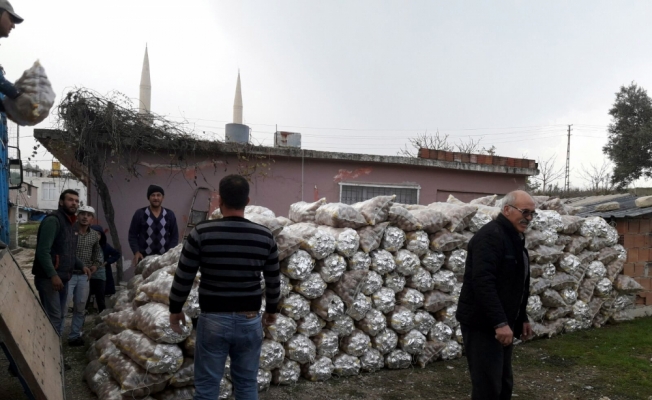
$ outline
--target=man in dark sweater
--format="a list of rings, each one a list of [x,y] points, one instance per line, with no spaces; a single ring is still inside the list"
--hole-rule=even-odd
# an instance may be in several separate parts
[[[67,296],[67,286],[73,271],[80,266],[76,256],[78,236],[75,225],[77,208],[79,204],[79,197],[76,191],[69,189],[63,192],[60,196],[58,209],[49,215],[41,222],[37,234],[37,244],[32,271],[34,275],[34,283],[39,295],[42,304],[49,318],[60,336],[62,334],[64,310],[66,306]]]
[[[179,244],[179,235],[177,223],[175,215],[172,210],[162,207],[162,203],[164,198],[164,189],[156,185],[149,185],[147,192],[147,197],[150,203],[150,206],[139,209],[135,212],[130,225],[128,239],[130,247],[134,255],[132,262],[132,266],[136,265],[145,257],[163,254]]]
[[[218,396],[227,356],[231,356],[231,373],[236,399],[258,399],[257,378],[263,333],[263,327],[275,322],[277,309],[280,298],[280,277],[276,242],[268,228],[244,219],[244,210],[249,201],[249,186],[246,180],[238,175],[229,175],[222,179],[219,186],[219,206],[224,218],[201,222],[190,233],[183,248],[170,293],[169,305],[171,329],[181,333],[180,322],[186,323],[182,309],[192,287],[198,271],[202,274],[199,286],[199,302],[201,310],[197,327],[194,380],[196,390],[194,400],[215,400]],[[264,277],[266,305],[261,324],[260,312],[263,292],[260,281],[261,271]]]
[[[472,382],[472,399],[502,400],[511,399],[513,383],[511,362],[514,336],[526,340],[533,335],[526,312],[529,293],[529,256],[524,244],[523,234],[532,219],[536,214],[534,201],[524,190],[508,193],[503,200],[501,213],[496,220],[487,224],[478,231],[469,242],[465,273],[456,316],[461,325],[463,340]]]

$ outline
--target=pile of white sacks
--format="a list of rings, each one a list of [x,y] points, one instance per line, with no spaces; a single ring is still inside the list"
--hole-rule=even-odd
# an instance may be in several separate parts
[[[282,277],[280,312],[276,323],[265,330],[258,377],[259,391],[272,385],[292,385],[302,377],[313,382],[385,369],[399,369],[462,357],[462,339],[455,313],[465,267],[466,247],[473,234],[501,212],[495,196],[483,197],[465,204],[451,196],[446,203],[434,203],[427,206],[396,204],[393,196],[380,196],[353,206],[321,200],[314,203],[297,202],[290,207],[289,218],[275,216],[269,209],[257,206],[246,207],[246,218],[270,228],[279,246]],[[632,279],[621,274],[626,256],[615,229],[598,216],[585,219],[571,215],[575,210],[562,205],[559,200],[537,197],[538,214],[525,236],[531,259],[531,292],[527,309],[537,337],[546,337],[628,319],[624,309],[632,305],[631,295],[642,288]],[[180,245],[164,255],[143,260],[126,290],[116,295],[112,310],[106,310],[91,335],[98,339],[89,349],[90,362],[85,372],[86,381],[100,399],[146,398],[192,400],[195,333],[189,326],[182,336],[172,332],[169,326],[168,296],[181,249]],[[199,314],[197,299],[198,278],[183,311],[193,319]],[[219,398],[228,398],[232,392],[228,365]],[[219,209],[210,218],[220,218]]]

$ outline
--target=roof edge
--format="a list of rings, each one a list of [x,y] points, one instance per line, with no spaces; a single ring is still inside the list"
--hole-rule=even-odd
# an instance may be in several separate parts
[[[426,167],[453,170],[505,174],[523,176],[535,176],[540,172],[536,169],[493,165],[459,162],[444,161],[414,157],[393,156],[351,153],[330,152],[317,150],[309,150],[297,148],[252,146],[246,150],[250,153],[268,156],[277,156],[353,162],[369,162],[400,165]],[[61,140],[61,131],[52,129],[34,129],[34,136],[39,142],[43,139],[56,140]],[[223,143],[222,149],[223,153],[239,153],[244,145],[236,143]]]

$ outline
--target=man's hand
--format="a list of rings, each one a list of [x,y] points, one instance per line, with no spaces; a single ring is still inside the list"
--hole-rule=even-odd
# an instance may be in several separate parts
[[[265,312],[263,315],[262,319],[262,323],[264,327],[270,326],[276,322],[277,316],[276,314],[270,314]]]
[[[64,289],[64,285],[62,281],[58,275],[54,275],[51,279],[52,284],[53,286],[53,290],[54,290],[58,292],[62,291]]]
[[[508,346],[512,344],[513,342],[513,333],[509,325],[506,325],[495,329],[496,335],[496,339],[504,346]]]
[[[185,327],[186,323],[185,315],[182,311],[181,313],[178,313],[170,314],[170,322],[171,328],[175,333],[179,334],[183,334],[183,331],[180,325],[181,321]]]
[[[98,267],[94,265],[93,265],[90,270],[91,270],[91,275],[95,273],[98,269]]]
[[[135,267],[143,258],[142,254],[140,252],[136,252],[134,255],[134,257],[132,260],[132,267]]]
[[[87,276],[87,280],[90,280],[92,274],[91,269],[87,267],[83,267],[83,271],[86,276]]]
[[[531,326],[529,322],[525,322],[524,324],[523,322],[523,331],[521,336],[521,340],[525,341],[531,339],[534,335],[534,333]]]

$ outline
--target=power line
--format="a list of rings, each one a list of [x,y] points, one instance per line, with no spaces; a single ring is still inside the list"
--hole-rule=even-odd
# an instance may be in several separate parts
[[[292,125],[263,123],[245,122],[246,125],[266,126],[275,127],[280,125],[283,128],[313,129],[326,130],[358,131],[371,131],[375,132],[384,131],[391,132],[404,131],[408,132],[413,131],[420,131],[425,129],[423,127],[411,129],[407,129],[403,128],[399,129],[377,128],[362,128],[322,127],[298,126]],[[527,126],[505,127],[470,128],[437,128],[441,130],[452,131],[465,131],[488,130],[526,129],[565,126],[562,124],[556,124],[552,125]],[[228,121],[209,119],[186,117],[180,117],[168,116],[167,118],[183,119],[187,121],[191,120],[196,121],[203,121],[223,123],[230,123],[233,121]]]
[[[538,134],[547,133],[560,132],[560,129],[540,129],[536,130],[530,130],[506,132],[498,132],[457,136],[452,138],[478,137],[504,135],[521,135],[530,133],[534,133]],[[374,132],[370,132],[369,135],[347,135],[346,138],[355,138],[370,139],[372,134],[374,138],[392,138],[397,136],[393,134],[386,135],[378,134]],[[344,136],[330,134],[301,132],[302,137],[336,138],[340,139]],[[223,130],[226,128],[207,125],[195,125],[195,127],[203,127],[213,129]],[[252,130],[253,133],[273,134],[273,132],[256,130]],[[392,131],[395,132],[402,132],[402,130]],[[448,135],[445,132],[444,135]]]

